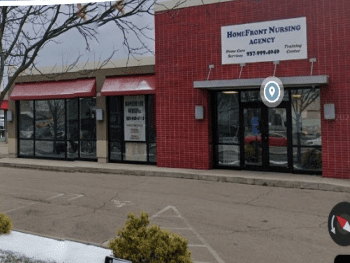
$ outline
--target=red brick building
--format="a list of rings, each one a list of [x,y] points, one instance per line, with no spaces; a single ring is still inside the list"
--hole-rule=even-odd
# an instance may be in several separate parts
[[[156,71],[157,83],[156,94],[157,116],[157,166],[164,167],[207,169],[218,167],[237,169],[258,169],[273,171],[320,173],[325,177],[350,178],[349,101],[350,69],[350,4],[344,0],[325,1],[321,0],[301,1],[274,0],[268,1],[235,0],[237,1],[206,1],[204,5],[201,1],[191,1],[170,11],[165,11],[178,1],[166,2],[156,10],[155,20],[156,58]],[[222,27],[241,25],[271,21],[273,25],[278,25],[278,21],[296,18],[306,18],[306,29],[307,57],[300,59],[284,60],[259,62],[222,64]],[[279,111],[265,108],[254,95],[260,90],[261,80],[273,75],[282,80],[286,94],[285,105]],[[261,118],[261,137],[267,136],[259,146],[249,148],[249,124],[243,119],[252,114]],[[336,119],[325,120],[324,104],[335,108]],[[204,106],[204,120],[195,119],[195,105]],[[287,142],[282,150],[278,151],[273,142],[284,137]],[[273,125],[268,118],[277,118],[283,118],[286,125]],[[226,117],[232,117],[237,125],[225,124]],[[237,111],[231,111],[220,104],[235,105]],[[249,152],[256,156],[255,160],[249,157]],[[236,97],[236,104],[230,95]],[[235,135],[237,140],[230,140]],[[226,134],[221,131],[227,128]]]
[[[350,78],[350,5],[344,0],[325,1],[321,0],[301,1],[271,0],[267,2],[258,0],[230,0],[187,1],[182,5],[174,7],[178,0],[162,2],[155,9],[155,61],[132,67],[123,66],[99,70],[84,80],[78,72],[65,74],[54,80],[39,75],[19,76],[9,93],[9,112],[13,113],[13,121],[8,121],[9,153],[11,157],[80,160],[104,162],[153,164],[162,167],[197,169],[259,170],[277,172],[318,174],[324,177],[349,178],[350,152],[349,127],[350,109],[348,105]],[[284,93],[276,92],[281,100],[278,105],[266,105],[261,87],[267,77],[275,76],[283,83]]]

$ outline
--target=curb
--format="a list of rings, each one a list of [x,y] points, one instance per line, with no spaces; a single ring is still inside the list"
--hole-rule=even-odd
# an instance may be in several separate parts
[[[65,166],[52,166],[37,164],[4,163],[0,163],[0,167],[4,167],[41,170],[61,172],[68,172],[73,173],[77,172],[82,173],[95,173],[116,174],[130,176],[166,177],[169,178],[177,178],[217,182],[222,182],[263,186],[289,188],[294,188],[325,191],[342,192],[350,193],[350,186],[345,186],[323,182],[312,182],[297,180],[283,179],[283,180],[268,178],[261,178],[234,176],[228,176],[208,174],[202,174],[185,172],[161,171],[132,170],[120,168],[99,168],[89,167],[73,166],[69,167]]]

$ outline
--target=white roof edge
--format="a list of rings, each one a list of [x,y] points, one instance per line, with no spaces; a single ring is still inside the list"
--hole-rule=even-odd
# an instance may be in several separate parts
[[[143,57],[137,60],[131,57],[128,62],[127,59],[114,59],[108,62],[102,69],[131,67],[142,66],[155,65],[155,56],[150,56],[148,57]],[[88,63],[84,62],[80,62],[71,70],[68,72],[76,72],[82,70],[92,70],[97,68],[96,62],[90,62]],[[38,66],[39,70],[43,73],[48,74],[57,73],[61,73],[65,69],[60,66],[56,66],[54,69],[54,66]],[[40,75],[40,73],[36,70],[31,71],[27,70],[20,74],[20,76],[33,75]],[[14,69],[12,66],[9,71],[11,75],[14,73]]]
[[[165,1],[156,3],[155,6],[155,12],[166,11],[174,9],[186,8],[187,7],[198,6],[211,4],[224,2],[233,1],[235,0],[171,0],[169,1]]]

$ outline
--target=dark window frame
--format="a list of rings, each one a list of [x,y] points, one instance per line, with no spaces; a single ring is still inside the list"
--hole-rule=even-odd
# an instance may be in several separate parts
[[[232,89],[232,91],[237,91],[239,99],[239,132],[240,140],[239,144],[235,143],[219,143],[218,120],[218,93],[225,90],[220,90],[211,92],[212,110],[213,114],[212,118],[212,122],[214,126],[212,129],[212,133],[214,145],[214,149],[213,168],[219,169],[242,170],[255,170],[256,167],[252,167],[246,168],[244,165],[245,160],[244,159],[244,140],[242,142],[243,132],[244,128],[242,124],[243,118],[243,112],[242,108],[249,103],[256,104],[261,104],[257,101],[247,102],[242,102],[242,92],[247,91],[257,91],[257,89],[252,89],[236,90]],[[290,169],[286,169],[277,172],[284,172],[296,174],[311,174],[322,175],[322,171],[313,170],[297,169],[294,168],[294,163],[293,150],[299,145],[294,145],[293,140],[292,133],[293,129],[292,110],[292,94],[294,90],[308,89],[312,89],[312,87],[285,87],[285,91],[288,90],[288,100],[283,100],[284,104],[287,104],[287,112],[290,122],[287,126],[287,129],[291,129],[289,133],[288,140],[288,146],[287,150],[288,154],[288,160]],[[218,147],[220,145],[240,145],[240,166],[227,166],[219,164],[219,156]],[[322,152],[322,146],[308,145],[302,145],[299,147],[305,148],[309,148],[316,149]],[[274,172],[274,167],[269,166],[268,171]],[[266,169],[261,169],[257,168],[256,170],[266,171]],[[315,87],[315,89],[320,89],[320,87]],[[322,140],[322,134],[321,137]]]
[[[108,162],[113,163],[140,164],[155,165],[157,162],[150,161],[150,144],[156,144],[156,127],[154,127],[155,133],[155,140],[151,140],[150,128],[151,114],[150,116],[151,106],[151,102],[155,103],[155,94],[145,94],[145,120],[146,128],[145,141],[139,141],[141,142],[133,141],[129,141],[125,140],[125,136],[124,131],[125,133],[124,120],[124,96],[111,96],[107,97],[107,110],[108,144]],[[131,161],[125,160],[125,143],[145,143],[146,145],[147,157],[147,161]],[[111,115],[121,116],[121,134],[118,138],[118,141],[111,138]],[[118,143],[121,145],[120,150],[121,160],[111,159],[111,148],[112,150],[111,143]],[[120,106],[120,113],[111,113],[110,108],[112,99],[117,99]],[[154,111],[154,115],[156,114]],[[155,107],[155,105],[152,106]]]
[[[52,142],[52,139],[37,139],[35,136],[35,132],[36,110],[35,106],[37,101],[48,101],[46,100],[25,100],[33,102],[33,118],[32,122],[33,126],[33,139],[20,138],[20,101],[16,101],[16,113],[18,117],[16,123],[17,121],[17,141],[18,139],[17,148],[17,154],[18,158],[40,159],[72,161],[76,160],[85,161],[90,161],[97,162],[97,158],[82,158],[80,153],[81,149],[81,141],[90,141],[95,142],[96,147],[97,145],[97,138],[94,140],[80,139],[81,128],[80,121],[81,123],[80,102],[80,98],[71,98],[78,100],[78,126],[79,130],[78,143],[78,158],[68,158],[68,152],[67,154],[68,146],[67,132],[68,126],[68,118],[67,103],[69,99],[57,99],[60,100],[64,100],[65,131],[64,140],[55,140],[61,142],[65,142],[65,156],[64,158],[44,156],[36,156],[36,142],[43,141],[48,141]],[[21,141],[33,141],[33,155],[20,155],[20,147]],[[97,146],[95,149],[96,155],[97,155]],[[96,104],[96,97],[90,97],[95,99]],[[96,114],[95,117],[96,119]]]

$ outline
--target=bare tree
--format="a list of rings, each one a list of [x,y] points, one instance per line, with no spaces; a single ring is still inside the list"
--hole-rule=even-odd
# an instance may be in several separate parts
[[[98,29],[109,23],[115,24],[116,33],[120,33],[123,37],[123,44],[127,49],[128,57],[146,53],[147,52],[152,52],[144,41],[144,38],[154,40],[148,36],[147,32],[153,29],[146,25],[139,27],[129,18],[146,14],[153,15],[153,10],[156,0],[121,0],[114,2],[102,2],[96,3],[61,5],[31,6],[4,6],[0,8],[0,86],[3,81],[7,70],[8,81],[1,93],[0,98],[0,103],[11,86],[19,75],[25,71],[31,71],[35,70],[42,74],[35,63],[41,51],[45,45],[51,42],[57,43],[57,38],[68,31],[77,30],[84,39],[86,44],[86,49],[90,50],[90,44],[92,40],[98,41]],[[134,35],[139,41],[140,46],[135,48],[130,42],[130,35]],[[78,56],[76,61],[65,68],[62,72],[67,72],[73,68],[82,56]],[[102,68],[110,60],[114,53],[108,59],[100,63],[96,68]],[[9,73],[10,68],[15,70]]]

